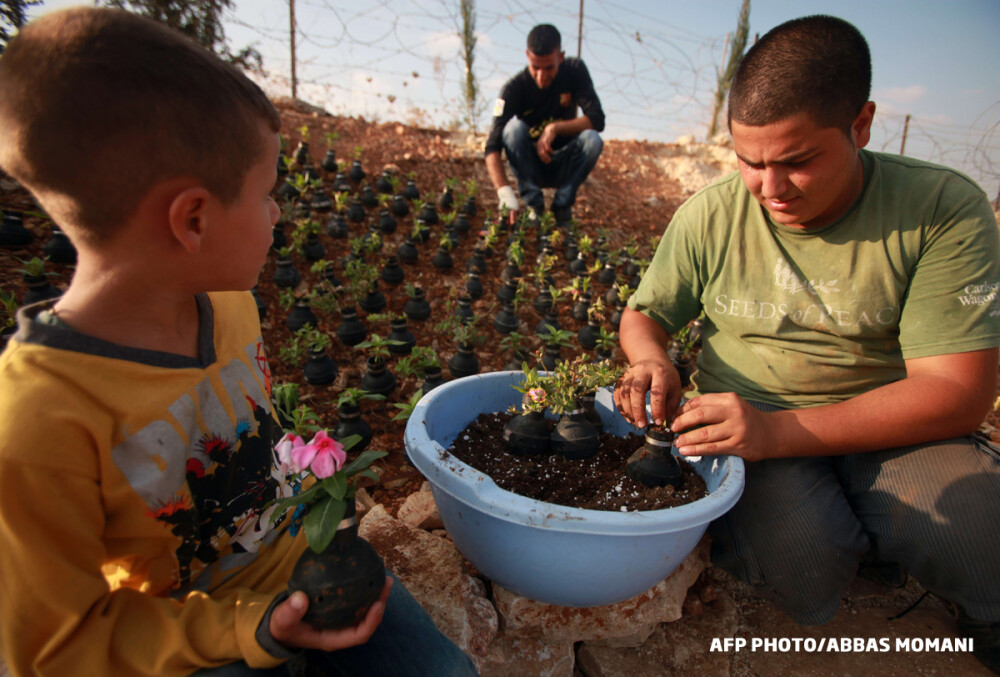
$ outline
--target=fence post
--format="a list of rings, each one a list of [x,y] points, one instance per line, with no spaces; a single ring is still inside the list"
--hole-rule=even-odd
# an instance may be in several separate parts
[[[296,31],[295,8],[295,0],[289,0],[290,34],[291,56],[291,94],[293,101],[297,99],[296,53]]]
[[[582,36],[583,12],[584,0],[580,0],[579,12],[578,27],[578,58],[582,58]]]
[[[905,152],[905,147],[907,138],[909,122],[912,115],[908,114],[905,116],[904,127],[902,134],[901,148],[899,154],[904,156]]]

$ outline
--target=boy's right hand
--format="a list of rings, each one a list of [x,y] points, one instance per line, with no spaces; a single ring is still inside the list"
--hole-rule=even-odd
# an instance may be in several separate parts
[[[273,638],[287,647],[316,649],[328,652],[363,644],[372,636],[382,619],[390,589],[393,582],[391,578],[387,576],[380,598],[371,606],[362,622],[355,626],[332,630],[318,630],[301,619],[308,609],[308,597],[302,591],[296,591],[283,602],[274,608],[271,615],[269,629]]]
[[[668,422],[667,415],[676,411],[681,398],[681,384],[679,375],[670,362],[650,359],[634,363],[625,372],[615,385],[613,392],[613,397],[615,404],[625,419],[641,428],[647,426],[646,407],[646,393],[650,392],[650,408],[653,421],[657,426]]]

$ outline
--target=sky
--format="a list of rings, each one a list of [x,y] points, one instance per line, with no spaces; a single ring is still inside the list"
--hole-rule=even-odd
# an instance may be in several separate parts
[[[998,195],[1000,179],[1000,1],[991,0],[751,0],[750,39],[791,18],[818,13],[834,14],[856,25],[868,39],[873,59],[873,99],[878,107],[870,148],[899,153],[906,115],[910,115],[905,154],[955,166],[976,179],[992,199]],[[465,75],[460,53],[458,0],[296,0],[299,96],[339,114],[438,126],[458,123],[464,117],[462,91]],[[727,34],[735,30],[741,0],[583,0],[582,57],[591,73],[608,119],[604,138],[631,138],[670,142],[685,134],[705,139],[717,69],[722,63]],[[493,102],[505,80],[525,66],[524,38],[536,23],[552,23],[561,29],[566,56],[577,56],[581,0],[477,0],[475,71],[480,91],[477,129],[486,131]],[[262,53],[268,76],[260,81],[271,94],[289,93],[290,54],[288,0],[235,0],[235,10],[226,20],[226,35],[234,50],[251,44]],[[76,0],[47,0],[34,14],[80,3]]]

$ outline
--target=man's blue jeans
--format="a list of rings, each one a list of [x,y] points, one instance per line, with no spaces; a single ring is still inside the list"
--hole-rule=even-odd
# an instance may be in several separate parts
[[[382,622],[366,644],[329,653],[308,650],[305,655],[312,674],[321,674],[339,677],[471,677],[478,674],[470,659],[450,640],[439,631],[428,614],[397,579],[391,589]],[[195,672],[194,677],[284,677],[291,674],[288,664],[269,669],[254,669],[241,661],[212,669]]]
[[[502,138],[508,161],[517,179],[519,192],[525,204],[539,211],[544,211],[543,186],[557,189],[551,205],[553,210],[570,207],[574,204],[578,189],[595,166],[603,148],[603,142],[595,130],[585,130],[553,153],[549,163],[543,163],[537,153],[536,140],[531,138],[529,126],[514,116],[509,120],[504,129]]]
[[[745,492],[734,509],[710,525],[713,563],[753,586],[800,624],[823,624],[831,619],[839,607],[841,594],[855,576],[863,556],[900,564],[930,592],[962,606],[970,617],[985,621],[1000,621],[1000,580],[997,576],[1000,546],[1000,456],[996,448],[976,437],[965,437],[895,449],[831,457],[781,458],[748,463]],[[754,404],[763,411],[775,408]]]

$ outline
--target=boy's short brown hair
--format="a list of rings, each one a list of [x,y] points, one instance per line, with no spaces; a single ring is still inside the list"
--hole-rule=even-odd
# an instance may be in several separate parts
[[[758,41],[744,56],[738,68],[729,93],[728,121],[753,126],[760,126],[780,121],[798,113],[808,113],[820,126],[840,128],[850,137],[852,124],[869,98],[872,76],[870,51],[867,42],[857,28],[842,19],[824,15],[815,15],[789,21],[774,28]]]
[[[178,177],[194,177],[223,202],[229,204],[239,196],[247,172],[262,152],[262,123],[277,133],[281,118],[264,93],[240,71],[168,27],[118,9],[77,8],[48,14],[24,27],[8,45],[0,63],[0,166],[31,190],[55,219],[78,226],[87,240],[100,241],[125,222],[157,182]]]

